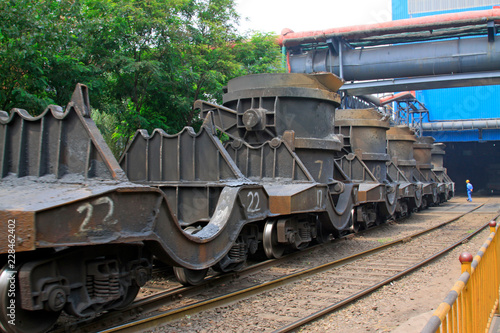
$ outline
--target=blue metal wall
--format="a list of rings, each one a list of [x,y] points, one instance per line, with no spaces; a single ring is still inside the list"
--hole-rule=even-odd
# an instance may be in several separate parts
[[[440,89],[416,91],[416,98],[423,103],[430,112],[430,119],[435,121],[452,120],[494,118],[500,118],[500,86],[497,85],[493,86],[469,87],[460,88]],[[433,132],[425,132],[424,135],[431,135],[435,137],[437,141],[444,142],[457,142],[487,140],[500,140],[500,130],[485,130],[481,133],[478,131],[457,131]],[[393,20],[410,18],[408,11],[408,0],[392,0],[392,16]],[[447,13],[477,10],[491,9],[492,6],[446,11],[423,13],[412,15],[412,17],[420,17]],[[496,42],[500,42],[500,35],[497,35]]]

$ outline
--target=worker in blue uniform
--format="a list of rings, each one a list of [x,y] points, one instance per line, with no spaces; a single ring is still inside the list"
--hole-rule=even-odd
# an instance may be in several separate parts
[[[469,180],[466,180],[466,184],[468,199],[466,200],[472,202],[471,194],[473,191],[473,187]]]

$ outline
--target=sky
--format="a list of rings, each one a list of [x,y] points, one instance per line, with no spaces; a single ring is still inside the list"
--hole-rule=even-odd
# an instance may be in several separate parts
[[[234,0],[237,4],[237,10],[241,17],[240,33],[250,30],[280,34],[284,28],[289,28],[296,32],[316,30],[348,26],[383,22],[391,20],[391,0],[295,0]]]

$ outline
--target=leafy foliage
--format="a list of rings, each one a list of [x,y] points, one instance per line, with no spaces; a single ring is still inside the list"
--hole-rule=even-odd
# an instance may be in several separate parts
[[[119,154],[127,141],[138,128],[148,129],[161,128],[171,133],[179,131],[186,125],[196,127],[200,125],[199,117],[193,108],[193,103],[197,98],[221,103],[222,89],[231,78],[248,74],[280,71],[280,50],[274,36],[258,33],[249,36],[239,34],[237,30],[239,18],[232,0],[1,0],[0,8],[0,109],[7,110],[13,107],[24,108],[34,114],[52,103],[63,105],[68,102],[76,83],[81,82],[89,87],[93,105],[97,110],[94,117],[115,154]]]
[[[79,73],[88,71],[78,60],[81,55],[78,47],[74,47],[74,37],[72,31],[79,12],[79,6],[75,3],[65,1],[49,0],[34,1],[24,0],[5,0],[0,2],[0,75],[1,79],[0,92],[0,108],[9,109],[15,106],[31,110],[38,109],[44,109],[48,104],[59,101],[61,96],[52,84],[56,81],[59,86],[68,84],[74,88],[76,81],[70,78],[82,78]]]

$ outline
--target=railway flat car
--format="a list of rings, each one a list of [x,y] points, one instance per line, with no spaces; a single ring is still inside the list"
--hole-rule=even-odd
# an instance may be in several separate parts
[[[5,239],[0,244],[0,326],[5,332],[43,332],[51,327],[62,311],[78,317],[96,316],[103,311],[123,308],[133,301],[139,290],[151,277],[153,257],[171,266],[182,284],[199,284],[210,269],[225,272],[241,269],[249,258],[260,252],[272,258],[344,235],[447,199],[452,195],[453,185],[442,165],[442,153],[436,160],[436,172],[432,171],[430,139],[417,139],[405,130],[391,128],[388,116],[375,110],[339,110],[340,97],[336,92],[343,82],[331,73],[312,74],[262,74],[234,79],[229,82],[222,106],[198,100],[195,105],[203,119],[203,125],[197,134],[190,127],[173,136],[159,129],[150,134],[143,130],[137,131],[119,162],[114,158],[92,120],[87,86],[78,85],[66,109],[51,105],[37,118],[20,109],[0,113],[0,235]],[[229,139],[224,144],[218,138],[222,131]]]

